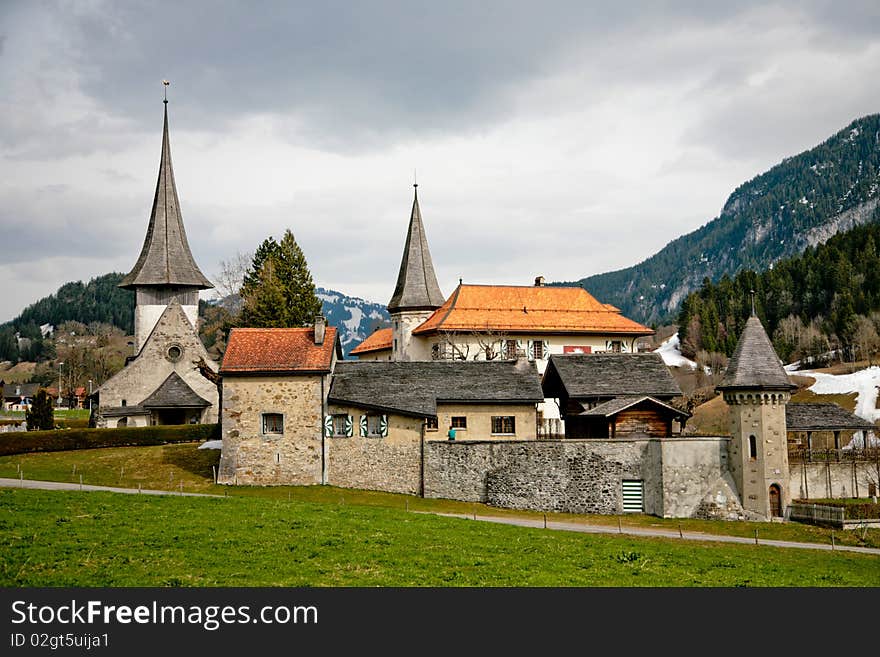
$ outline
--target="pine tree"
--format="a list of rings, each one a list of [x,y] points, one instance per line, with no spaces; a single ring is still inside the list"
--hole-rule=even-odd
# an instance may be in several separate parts
[[[39,389],[32,401],[31,407],[26,413],[27,430],[50,430],[54,428],[54,414],[52,401],[45,389]]]
[[[245,277],[241,292],[243,307],[238,323],[242,326],[271,328],[307,326],[321,313],[322,305],[316,294],[315,286],[304,255],[294,238],[292,232],[287,229],[280,243],[270,237],[262,243],[255,253],[252,265]]]

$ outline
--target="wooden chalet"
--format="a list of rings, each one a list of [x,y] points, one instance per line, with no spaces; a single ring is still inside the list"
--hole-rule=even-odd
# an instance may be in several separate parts
[[[565,438],[612,438],[630,436],[667,437],[681,432],[690,415],[669,404],[672,399],[683,394],[659,354],[650,353],[638,354],[597,353],[593,354],[551,354],[542,382],[545,397],[556,399],[565,423]]]

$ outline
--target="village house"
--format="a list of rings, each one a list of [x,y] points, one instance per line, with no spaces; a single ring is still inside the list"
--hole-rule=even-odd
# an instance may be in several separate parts
[[[639,435],[668,437],[682,432],[689,414],[669,404],[671,400],[682,395],[682,391],[659,354],[653,353],[634,354],[597,353],[593,354],[555,354],[550,357],[542,382],[545,395],[555,400],[563,415],[567,438],[613,438],[619,436]]]
[[[423,441],[446,436],[448,427],[455,427],[461,440],[534,440],[536,436],[536,406],[543,399],[536,368],[526,361],[472,362],[337,362],[341,356],[336,330],[318,318],[314,328],[269,329],[233,329],[220,371],[223,379],[222,453],[219,476],[220,483],[261,484],[328,484],[417,494],[421,491]]]
[[[213,287],[197,266],[190,250],[184,228],[172,165],[166,99],[159,171],[151,214],[142,250],[132,270],[124,277],[119,286],[135,292],[135,355],[128,358],[125,367],[98,388],[95,424],[100,427],[142,426],[160,424],[211,423],[218,421],[218,393],[215,384],[203,377],[193,364],[201,359],[209,369],[216,370],[197,333],[199,291]]]
[[[36,383],[5,383],[0,380],[0,388],[3,396],[2,403],[3,410],[14,411],[24,411],[29,409],[40,386]]]

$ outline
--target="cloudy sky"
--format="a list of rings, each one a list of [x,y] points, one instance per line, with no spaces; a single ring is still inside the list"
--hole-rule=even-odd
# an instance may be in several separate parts
[[[0,322],[65,282],[132,268],[144,238],[157,174],[162,122],[162,78],[168,78],[173,159],[185,224],[196,261],[211,279],[224,261],[289,227],[303,248],[316,283],[385,304],[393,291],[411,205],[413,170],[417,170],[421,207],[441,288],[448,294],[461,276],[466,282],[530,284],[539,273],[551,280],[569,280],[634,264],[716,216],[732,189],[781,160],[819,143],[856,118],[880,111],[880,3],[866,2],[513,2],[276,2],[50,2],[1,0],[0,16]]]

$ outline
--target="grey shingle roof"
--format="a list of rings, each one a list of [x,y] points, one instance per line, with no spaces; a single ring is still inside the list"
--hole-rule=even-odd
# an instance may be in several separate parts
[[[659,354],[653,353],[627,354],[609,353],[590,354],[551,354],[544,378],[545,393],[549,397],[559,397],[556,383],[556,375],[570,398],[574,399],[602,397],[645,396],[667,398],[681,395],[682,391]]]
[[[734,352],[729,362],[725,375],[717,389],[776,389],[783,390],[796,388],[790,381],[758,317],[753,315],[748,320]]]
[[[619,397],[598,405],[581,413],[582,416],[592,416],[609,417],[629,408],[644,401],[648,401],[655,405],[662,407],[677,415],[688,417],[689,414],[673,407],[649,396],[633,396],[631,397]]]
[[[213,404],[197,394],[176,372],[172,372],[154,392],[141,402],[140,406],[147,408],[204,408]]]
[[[435,309],[443,305],[445,299],[439,287],[434,270],[416,193],[414,198],[408,232],[395,289],[392,298],[387,307],[390,313],[402,310]]]
[[[805,431],[809,430],[822,431],[845,430],[864,430],[877,429],[877,425],[857,416],[836,404],[830,403],[791,403],[786,405],[786,423],[788,431]]]
[[[172,165],[169,139],[167,101],[164,116],[162,147],[158,179],[151,214],[145,239],[139,258],[130,273],[119,283],[119,287],[128,288],[144,285],[178,285],[209,289],[214,287],[197,267],[189,247],[181,214]]]
[[[10,383],[3,386],[2,394],[5,399],[18,399],[22,396],[29,398],[34,397],[40,387],[38,383]]]
[[[145,415],[151,412],[139,405],[137,406],[101,407],[101,415],[105,417],[115,417],[137,415]]]
[[[364,362],[341,362],[336,365],[329,395],[329,402],[389,410],[421,417],[436,415],[436,403],[536,403],[544,400],[537,371],[534,365],[525,361],[470,361],[395,362],[368,361]]]

